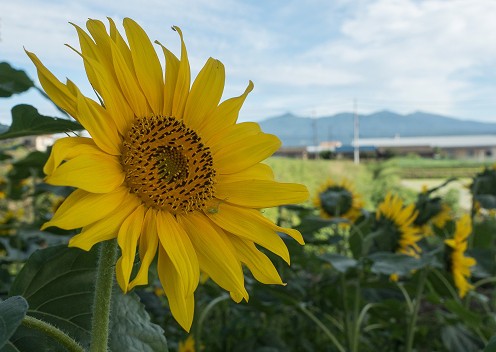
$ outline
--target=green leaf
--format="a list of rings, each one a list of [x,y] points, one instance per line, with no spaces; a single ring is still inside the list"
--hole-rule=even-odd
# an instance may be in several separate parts
[[[60,133],[83,130],[84,128],[78,123],[74,121],[46,116],[39,114],[37,109],[29,105],[20,104],[22,105],[17,105],[12,108],[12,124],[6,132],[0,135],[0,140],[25,136],[44,135],[49,134]]]
[[[483,346],[482,342],[475,336],[469,331],[461,325],[449,325],[442,328],[441,333],[441,338],[445,347],[447,351],[454,352],[472,352],[479,351]]]
[[[358,263],[357,260],[342,255],[336,254],[325,254],[320,257],[320,258],[327,262],[329,262],[333,267],[335,269],[339,272],[344,273],[348,271],[349,269],[354,268],[356,267]]]
[[[485,348],[484,348],[483,352],[496,352],[496,336],[493,336],[489,341]]]
[[[21,323],[25,315],[28,308],[28,303],[23,297],[19,296],[14,296],[0,303],[0,349],[5,345]]]
[[[34,151],[29,154],[24,158],[12,164],[12,169],[9,171],[8,176],[11,180],[21,180],[33,176],[42,178],[44,177],[43,168],[50,155],[46,152]]]
[[[27,75],[24,71],[15,69],[6,62],[0,62],[0,97],[9,97],[15,94],[23,92],[34,86],[33,82]]]
[[[56,246],[36,251],[28,260],[12,285],[10,295],[23,295],[27,300],[30,307],[28,314],[56,326],[86,348],[89,346],[92,312],[91,308],[94,295],[93,289],[96,273],[98,246],[94,247],[89,253],[76,248],[69,248],[65,246]],[[110,350],[115,351],[133,350],[146,351],[166,350],[166,341],[161,328],[151,323],[148,315],[134,293],[125,295],[115,284],[112,301],[111,331]],[[21,326],[12,338],[12,344],[22,352],[46,350],[47,345],[54,351],[64,351],[63,347],[34,331]],[[128,348],[136,345],[136,349]]]
[[[414,270],[421,268],[424,264],[422,261],[417,258],[402,254],[383,252],[378,252],[368,256],[369,259],[373,261],[371,269],[372,273],[389,275],[393,274],[404,275],[409,275],[413,269]]]
[[[462,322],[467,326],[471,327],[478,328],[481,323],[481,318],[480,314],[476,313],[465,307],[459,301],[452,299],[447,299],[444,304],[447,309],[459,317]]]

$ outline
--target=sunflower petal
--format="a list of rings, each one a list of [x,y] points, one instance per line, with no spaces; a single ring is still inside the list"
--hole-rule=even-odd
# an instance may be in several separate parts
[[[106,217],[98,221],[83,228],[80,234],[76,235],[69,240],[69,247],[77,247],[82,249],[88,251],[92,248],[94,244],[117,237],[118,232],[122,224],[125,220],[140,204],[137,198],[133,195],[127,194],[125,200],[117,207],[115,211],[111,213]]]
[[[248,300],[248,294],[244,286],[244,277],[241,265],[234,254],[234,249],[226,236],[221,229],[212,227],[214,226],[203,215],[194,213],[183,216],[178,215],[178,221],[188,234],[195,248],[201,269],[207,273],[217,284],[230,292],[235,292],[241,295],[246,300]]]
[[[225,82],[225,69],[223,64],[219,61],[209,57],[204,67],[200,71],[191,88],[185,108],[183,119],[184,123],[194,129],[199,130],[203,125],[211,123],[211,120],[206,120],[205,117],[212,113],[216,108],[222,96]]]
[[[274,284],[285,285],[282,281],[276,269],[273,264],[267,256],[259,250],[256,247],[253,242],[244,239],[236,236],[229,236],[229,239],[236,250],[236,253],[238,257],[249,269],[258,281],[265,284]]]
[[[139,239],[139,253],[141,264],[138,272],[133,280],[129,283],[129,290],[138,285],[144,285],[148,284],[148,273],[149,267],[156,255],[158,246],[158,238],[156,224],[156,216],[155,211],[150,207],[145,214],[142,233]]]
[[[202,128],[202,132],[206,139],[212,136],[226,127],[231,126],[235,124],[238,118],[239,112],[247,96],[253,89],[253,84],[250,80],[249,83],[243,94],[237,97],[231,98],[221,103],[212,113],[208,118],[209,123],[204,125]]]
[[[258,123],[252,122],[244,122],[231,126],[227,127],[221,130],[217,133],[211,138],[207,140],[207,142],[212,152],[215,153],[220,150],[233,143],[235,143],[241,139],[251,136],[260,134],[262,132],[260,127]]]
[[[70,194],[67,198],[57,210],[52,219],[44,224],[41,229],[43,230],[52,226],[64,229],[74,229],[86,226],[99,220],[105,217],[116,209],[123,201],[128,191],[123,187],[119,187],[113,192],[102,194],[96,193],[90,193],[79,189]]]
[[[157,269],[159,278],[166,294],[172,314],[176,320],[188,333],[192,324],[194,312],[194,293],[188,294],[184,291],[183,278],[177,270],[171,259],[161,244],[158,253],[158,262]]]
[[[177,79],[174,91],[174,95],[172,107],[172,116],[178,119],[182,119],[186,102],[187,101],[190,87],[191,76],[189,62],[185,44],[184,43],[183,36],[181,31],[178,27],[174,26],[173,29],[178,32],[181,40],[181,57],[179,66],[178,71]]]
[[[79,90],[77,96],[77,109],[78,113],[77,118],[79,122],[83,125],[88,132],[93,138],[96,144],[105,152],[112,155],[120,155],[120,147],[119,149],[120,140],[115,123],[108,115],[107,111],[90,99],[86,98]]]
[[[76,100],[67,87],[54,76],[41,62],[35,54],[25,50],[25,51],[37,68],[38,77],[42,86],[46,93],[55,104],[67,112],[71,116],[76,116]]]
[[[145,215],[144,206],[140,205],[125,219],[120,228],[118,233],[117,240],[122,253],[116,264],[116,278],[119,285],[124,293],[128,292],[128,286],[134,262],[138,240],[142,231],[142,227]]]
[[[232,174],[246,169],[266,159],[270,156],[280,147],[281,143],[277,137],[271,134],[259,133],[259,134],[246,137],[235,142],[224,146],[214,154],[214,163],[220,174]]]
[[[218,205],[218,212],[207,212],[206,214],[216,225],[228,232],[240,237],[256,243],[269,250],[282,258],[289,264],[290,260],[288,250],[282,239],[267,225],[258,221],[257,217],[253,214],[256,210],[242,208],[223,203]]]
[[[51,175],[47,176],[45,180],[48,184],[60,186],[70,186],[83,189],[83,190],[94,193],[105,193],[113,191],[123,183],[124,179],[124,174],[120,163],[116,157],[110,156],[103,154],[80,154],[59,166]]]
[[[163,106],[163,114],[166,116],[172,116],[172,109],[175,89],[178,76],[179,69],[180,63],[179,59],[170,51],[164,46],[160,42],[156,41],[156,43],[160,45],[163,51],[166,60],[165,79]]]
[[[307,189],[304,185],[292,183],[281,183],[273,181],[263,180],[248,180],[246,181],[240,181],[229,183],[220,183],[216,185],[216,197],[225,200],[230,203],[247,207],[256,208],[262,208],[273,207],[285,204],[291,204],[304,202],[310,197]]]
[[[170,213],[162,211],[157,212],[157,231],[160,242],[181,278],[181,284],[186,296],[192,295],[198,285],[199,279],[199,265],[195,250],[187,234]]]
[[[150,109],[147,100],[138,83],[134,72],[131,71],[124,58],[120,52],[116,44],[111,40],[110,45],[113,61],[113,65],[118,82],[122,92],[126,100],[136,116],[142,117],[149,115]]]
[[[271,167],[263,163],[259,163],[237,173],[225,175],[218,175],[216,179],[217,179],[218,184],[242,181],[253,180],[263,180],[274,181],[274,175],[273,171]]]
[[[125,18],[123,23],[129,43],[135,72],[140,86],[154,114],[161,114],[163,105],[163,92],[164,88],[162,67],[154,48],[144,30],[134,21],[129,18]]]
[[[72,159],[80,154],[103,154],[95,144],[92,139],[84,137],[67,137],[56,140],[52,148],[52,150],[48,159],[44,166],[43,170],[46,175],[51,175],[63,161]]]

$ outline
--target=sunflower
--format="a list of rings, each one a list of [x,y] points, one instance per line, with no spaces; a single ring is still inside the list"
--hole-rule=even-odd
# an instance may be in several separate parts
[[[384,233],[387,240],[379,239],[379,241],[383,241],[380,246],[384,249],[416,257],[418,256],[422,249],[416,244],[422,237],[416,228],[412,225],[418,215],[414,203],[404,207],[403,202],[399,196],[388,193],[383,201],[377,208],[376,215],[377,226],[384,229]]]
[[[178,348],[178,352],[195,352],[195,341],[192,335],[189,335],[185,341],[180,341],[179,344]]]
[[[27,52],[37,69],[40,82],[51,99],[83,125],[92,137],[67,137],[56,141],[44,169],[47,184],[76,187],[43,229],[54,226],[64,229],[82,228],[81,232],[70,240],[69,246],[90,250],[94,244],[117,237],[121,255],[116,264],[116,279],[124,292],[148,283],[148,269],[156,254],[158,274],[174,317],[185,330],[190,330],[194,311],[194,293],[199,282],[200,272],[204,272],[226,290],[236,302],[247,299],[242,264],[246,265],[256,279],[265,284],[283,284],[272,262],[256,245],[264,247],[290,263],[288,250],[278,232],[287,234],[303,245],[303,238],[298,231],[277,226],[262,215],[260,209],[285,204],[302,202],[308,198],[308,191],[304,185],[275,182],[271,168],[261,162],[280,148],[279,138],[262,132],[258,124],[250,122],[237,123],[238,114],[246,97],[254,86],[250,81],[243,94],[219,103],[223,92],[225,78],[224,65],[219,61],[210,57],[192,84],[188,57],[181,30],[173,26],[181,41],[180,59],[158,42],[165,56],[165,73],[153,46],[144,30],[133,20],[126,18],[123,22],[126,40],[110,18],[109,34],[101,20],[87,20],[88,33],[75,25],[81,48],[79,54],[83,60],[87,76],[101,103],[84,96],[72,80],[62,84],[41,62],[34,53]],[[137,248],[141,265],[135,277],[130,278]]]
[[[464,254],[467,248],[467,239],[472,230],[470,215],[466,214],[456,222],[456,230],[453,239],[448,239],[444,241],[448,248],[448,256],[449,268],[453,276],[455,285],[457,287],[460,297],[463,298],[469,290],[473,289],[473,287],[468,281],[471,275],[470,268],[476,264],[476,260],[471,257],[466,257]]]
[[[330,218],[337,217],[347,219],[353,222],[360,216],[363,206],[363,202],[359,194],[355,193],[352,183],[347,179],[343,179],[340,183],[330,179],[321,185],[313,202],[315,206],[320,210],[321,217],[326,218]]]

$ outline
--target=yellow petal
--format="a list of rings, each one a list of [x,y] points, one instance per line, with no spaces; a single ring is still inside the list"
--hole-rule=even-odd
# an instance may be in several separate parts
[[[162,245],[160,245],[158,253],[158,262],[157,267],[158,275],[168,299],[170,309],[173,316],[183,329],[189,332],[192,324],[194,313],[194,294],[186,294],[182,283],[183,279],[181,275],[176,270],[175,266]]]
[[[101,150],[97,147],[92,139],[84,137],[65,137],[55,141],[50,155],[44,166],[43,172],[47,175],[51,175],[60,164],[65,160],[69,160],[81,154],[103,154]]]
[[[265,180],[274,181],[274,175],[273,171],[271,167],[263,163],[259,163],[237,173],[226,175],[219,175],[215,178],[219,184],[223,183],[227,183],[240,181],[255,180]]]
[[[109,17],[107,17],[109,21],[110,29],[110,36],[114,42],[115,42],[117,47],[124,59],[127,64],[127,65],[130,69],[134,68],[133,63],[131,51],[126,42],[117,29],[115,24],[113,20]]]
[[[156,216],[155,211],[151,208],[149,208],[146,213],[143,225],[143,230],[139,240],[139,253],[141,264],[138,272],[129,285],[129,290],[138,285],[144,285],[148,284],[148,273],[149,267],[156,255],[158,246],[158,238],[156,226]]]
[[[172,109],[175,90],[179,70],[180,62],[178,58],[164,46],[157,41],[156,41],[162,48],[166,60],[166,64],[165,77],[163,114],[166,116],[172,116]]]
[[[242,123],[227,127],[217,133],[210,139],[206,140],[212,152],[215,153],[221,150],[227,146],[237,142],[241,139],[260,134],[262,132],[258,123],[252,122],[244,122]]]
[[[124,58],[117,47],[117,45],[111,40],[110,45],[112,55],[113,65],[117,79],[123,95],[136,116],[141,117],[148,116],[150,111],[149,106],[147,102],[135,75],[134,72],[131,72]]]
[[[123,173],[121,165],[119,161],[116,157],[103,154],[80,154],[69,160],[58,167],[51,175],[47,176],[45,181],[49,184],[60,186],[70,186],[82,189],[92,193],[105,193],[113,191],[123,183],[125,174]]]
[[[204,118],[211,114],[216,108],[222,96],[225,80],[225,69],[223,64],[219,61],[212,58],[209,58],[204,66],[199,73],[192,85],[184,111],[183,122],[189,127],[195,130],[199,130],[205,124],[213,122]]]
[[[79,40],[81,51],[80,55],[92,58],[93,60],[97,60],[97,56],[96,49],[97,51],[96,45],[88,34],[81,28],[75,24],[71,23],[75,28],[77,32]],[[83,59],[85,70],[89,81],[94,89],[101,95],[101,89],[99,80],[95,71],[91,64],[86,60]],[[74,48],[73,50],[77,52]]]
[[[248,180],[229,183],[220,183],[216,185],[216,197],[220,199],[225,199],[227,202],[247,207],[258,208],[264,208],[277,206],[287,204],[301,203],[307,200],[309,196],[308,190],[304,185],[289,183],[281,183],[273,181],[263,180]]]
[[[78,90],[77,101],[78,120],[93,138],[96,144],[105,152],[112,155],[120,155],[120,146],[121,140],[114,122],[103,108],[90,99],[83,96]]]
[[[199,265],[195,250],[187,234],[170,213],[162,211],[157,212],[157,229],[160,242],[173,264],[178,273],[181,278],[181,284],[186,295],[192,295],[198,285],[199,279]]]
[[[248,294],[244,286],[244,277],[241,265],[234,253],[234,249],[226,236],[221,229],[214,227],[203,214],[197,213],[192,213],[184,216],[177,215],[178,221],[188,234],[195,248],[199,262],[202,271],[204,271],[220,286],[230,292],[236,292],[248,300]]]
[[[121,255],[116,264],[116,278],[119,285],[125,294],[128,290],[128,286],[134,262],[138,240],[142,231],[142,227],[145,215],[144,206],[140,205],[125,219],[119,230],[117,238],[118,244],[121,250]]]
[[[188,98],[191,77],[189,62],[187,54],[186,47],[184,43],[183,36],[181,31],[179,27],[174,26],[173,29],[177,31],[180,37],[181,41],[181,57],[179,66],[177,79],[174,91],[174,95],[172,107],[172,116],[178,119],[182,119],[186,102]]]
[[[37,68],[38,77],[43,88],[46,93],[55,104],[64,110],[70,115],[74,117],[76,116],[76,101],[74,96],[70,93],[69,89],[52,74],[41,62],[36,55],[28,51],[25,51]]]
[[[270,134],[260,133],[260,134],[247,137],[225,146],[214,154],[214,165],[220,174],[232,174],[246,169],[264,160],[270,156],[280,147],[281,143],[279,139],[275,136]]]
[[[103,194],[91,193],[81,190],[76,190],[67,197],[67,198],[57,210],[52,219],[44,224],[41,229],[45,229],[52,226],[64,229],[74,229],[83,227],[95,222],[105,217],[116,209],[123,201],[128,191],[125,187],[120,187],[112,192]]]
[[[94,223],[84,227],[81,232],[81,233],[71,238],[69,242],[69,247],[77,247],[89,252],[94,244],[107,240],[115,238],[122,224],[125,220],[140,204],[137,197],[133,195],[127,194],[124,201],[116,208],[116,210],[104,218]]]
[[[218,205],[218,211],[214,213],[208,212],[206,214],[216,225],[228,232],[256,243],[269,250],[282,258],[289,264],[290,260],[288,250],[282,239],[271,228],[265,224],[260,222],[253,214],[257,210],[245,209],[227,204],[223,203]]]
[[[253,89],[253,83],[250,81],[248,86],[245,91],[241,96],[231,98],[221,103],[212,113],[208,118],[209,123],[204,125],[202,128],[202,133],[207,139],[226,127],[234,125],[236,122],[241,108],[247,96]]]
[[[276,269],[273,264],[267,256],[257,249],[253,242],[244,239],[236,236],[229,236],[229,239],[236,250],[236,254],[241,261],[246,265],[258,281],[265,284],[277,284],[284,285]]]
[[[163,105],[163,95],[164,85],[162,68],[154,48],[144,30],[135,22],[129,18],[125,18],[123,23],[129,43],[134,67],[139,84],[150,106],[155,114],[161,114]]]

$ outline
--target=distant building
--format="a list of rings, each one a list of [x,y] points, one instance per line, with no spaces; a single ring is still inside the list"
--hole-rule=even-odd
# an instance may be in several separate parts
[[[404,155],[412,153],[426,157],[432,157],[437,155],[457,159],[474,159],[480,161],[491,161],[496,159],[496,135],[471,135],[449,136],[406,137],[400,137],[399,135],[392,138],[365,138],[359,139],[358,143],[359,149],[375,149],[378,156],[385,155]],[[352,142],[352,146],[356,145]]]

